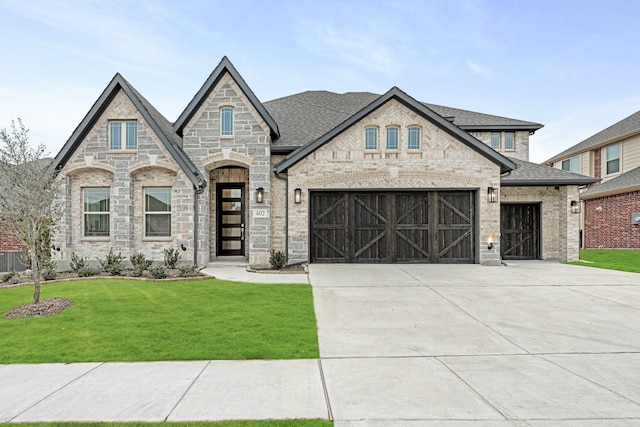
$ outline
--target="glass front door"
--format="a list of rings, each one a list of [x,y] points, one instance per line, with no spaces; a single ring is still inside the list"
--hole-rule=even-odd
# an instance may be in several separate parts
[[[224,183],[222,184],[217,184],[216,190],[217,200],[217,234],[217,256],[245,256],[245,210],[244,206],[245,186],[243,183],[228,184]]]

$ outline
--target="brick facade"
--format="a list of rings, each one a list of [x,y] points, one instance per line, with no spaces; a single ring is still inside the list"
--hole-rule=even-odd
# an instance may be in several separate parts
[[[21,251],[21,245],[12,231],[7,228],[9,227],[0,220],[0,252],[9,251]]]
[[[514,150],[505,150],[503,145],[497,151],[506,156],[526,161],[529,161],[529,131],[515,131]],[[485,144],[491,147],[491,136],[493,132],[481,132],[478,131],[474,132],[470,132],[470,134]],[[504,132],[500,132],[502,144],[504,144]]]
[[[631,213],[640,211],[640,191],[626,193],[585,200],[585,222],[584,226],[585,236],[584,247],[594,249],[604,248],[611,249],[640,249],[640,225],[631,225]]]

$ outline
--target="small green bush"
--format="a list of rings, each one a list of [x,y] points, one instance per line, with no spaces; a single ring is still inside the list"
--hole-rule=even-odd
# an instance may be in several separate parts
[[[95,275],[99,272],[98,271],[88,266],[84,266],[77,270],[78,277],[90,277]]]
[[[112,247],[104,260],[97,258],[102,270],[103,271],[108,273],[113,276],[117,276],[121,274],[123,268],[122,266],[122,262],[125,258],[119,251],[117,255],[113,253],[113,249]]]
[[[130,259],[134,269],[139,268],[143,270],[147,269],[152,265],[152,261],[151,260],[147,260],[145,255],[141,253],[137,253],[139,254],[132,255]]]
[[[56,262],[52,260],[49,260],[44,266],[42,273],[44,280],[55,280],[57,276],[56,267]]]
[[[70,264],[70,268],[75,272],[79,272],[82,269],[87,267],[86,259],[83,257],[79,256],[74,252],[72,252],[72,256]]]
[[[195,275],[195,267],[192,265],[187,265],[179,267],[179,276],[182,277],[190,277],[194,275]]]
[[[159,264],[157,265],[149,268],[149,272],[151,277],[154,279],[162,279],[166,278],[166,269],[164,264]]]
[[[172,248],[167,248],[169,249],[164,249],[164,263],[167,268],[171,269],[175,269],[176,265],[179,260],[181,256],[180,252],[176,249]]]
[[[271,264],[271,268],[275,270],[279,270],[283,268],[285,266],[287,262],[287,256],[281,251],[276,251],[272,250],[270,255],[269,262]]]

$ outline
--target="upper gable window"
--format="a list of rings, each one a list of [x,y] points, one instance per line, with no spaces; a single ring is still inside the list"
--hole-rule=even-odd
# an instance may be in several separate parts
[[[501,148],[501,137],[500,133],[492,133],[491,136],[491,148],[492,148],[496,150],[500,150]]]
[[[109,150],[137,150],[137,121],[109,121]]]
[[[515,133],[512,132],[508,132],[504,134],[504,150],[515,150]]]
[[[562,161],[562,169],[568,171],[575,173],[580,173],[581,171],[580,159],[580,155],[576,155],[576,156],[570,158]]]
[[[408,130],[408,149],[413,150],[421,149],[420,148],[420,128],[418,127],[409,127]]]
[[[375,127],[366,127],[365,130],[365,150],[378,150],[378,129]]]
[[[606,174],[612,174],[620,172],[620,142],[606,147]]]
[[[399,146],[399,127],[386,127],[386,150],[398,150]]]
[[[221,136],[233,136],[233,108],[229,107],[224,107],[220,109],[221,123]]]

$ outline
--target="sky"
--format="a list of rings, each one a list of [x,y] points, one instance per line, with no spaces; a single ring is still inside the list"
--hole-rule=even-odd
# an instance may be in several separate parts
[[[530,140],[530,161],[544,161],[640,109],[640,2],[635,0],[339,0],[292,1],[144,0],[0,0],[0,128],[10,128],[12,120],[20,118],[29,130],[31,144],[44,144],[51,155],[56,155],[116,73],[120,73],[170,121],[176,119],[224,55],[229,58],[261,102],[309,90],[326,90],[339,93],[361,91],[383,94],[394,85],[420,101],[545,124]]]

